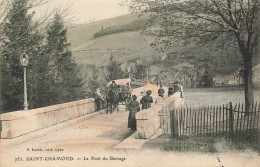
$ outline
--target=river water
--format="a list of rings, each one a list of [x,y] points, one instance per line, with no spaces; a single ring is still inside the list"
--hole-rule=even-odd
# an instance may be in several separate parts
[[[195,107],[213,105],[219,105],[228,104],[229,102],[236,103],[244,103],[244,91],[243,87],[215,87],[211,88],[184,88],[185,103],[184,105],[191,108]],[[260,90],[258,89],[259,90],[254,90],[254,98],[256,102],[260,102]]]

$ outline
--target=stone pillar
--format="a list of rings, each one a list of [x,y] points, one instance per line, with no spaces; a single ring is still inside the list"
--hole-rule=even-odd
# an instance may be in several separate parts
[[[160,125],[159,114],[165,114],[164,122],[165,121],[169,121],[170,119],[169,120],[170,111],[171,111],[178,108],[181,103],[183,99],[181,98],[180,97],[180,92],[176,92],[176,93],[168,98],[164,99],[161,103],[159,103],[152,107],[148,109],[142,110],[136,114],[137,126],[137,134],[136,138],[143,139],[147,139],[154,135],[156,131],[160,128]]]

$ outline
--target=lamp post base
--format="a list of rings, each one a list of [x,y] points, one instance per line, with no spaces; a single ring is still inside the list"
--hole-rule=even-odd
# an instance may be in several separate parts
[[[28,109],[28,104],[26,107],[24,104],[24,109],[22,109],[26,111],[30,109]]]

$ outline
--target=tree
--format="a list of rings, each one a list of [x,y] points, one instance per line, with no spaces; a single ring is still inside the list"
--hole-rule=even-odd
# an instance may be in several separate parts
[[[50,62],[49,60],[49,65],[51,70],[50,72],[54,79],[53,84],[55,85],[51,91],[53,103],[57,103],[66,102],[75,100],[80,99],[85,97],[85,92],[83,89],[83,80],[80,74],[79,67],[76,63],[75,58],[73,58],[71,50],[69,48],[70,44],[67,41],[67,30],[64,26],[63,18],[57,13],[56,13],[52,22],[48,25],[47,30],[47,43],[45,47],[45,54],[49,56]]]
[[[81,90],[82,86],[81,79],[79,75],[79,69],[72,57],[71,51],[69,51],[68,45],[66,38],[66,29],[62,30],[63,34],[55,33],[50,35],[61,35],[61,37],[49,43],[50,45],[55,44],[64,43],[66,52],[60,54],[60,55],[64,54],[66,58],[60,62],[61,58],[54,59],[53,55],[49,51],[57,53],[60,51],[54,52],[57,48],[53,47],[52,50],[46,46],[43,46],[43,35],[44,31],[39,31],[40,27],[39,22],[33,21],[34,12],[30,13],[28,10],[47,2],[47,0],[37,0],[33,1],[29,0],[14,0],[10,1],[4,0],[0,4],[0,42],[1,62],[0,67],[1,73],[0,78],[1,100],[0,109],[6,112],[18,110],[22,109],[23,103],[23,68],[20,64],[19,57],[25,51],[29,55],[30,59],[27,69],[27,78],[28,98],[29,108],[37,108],[55,104],[67,101],[76,100],[84,97],[84,91]],[[40,22],[44,22],[53,12],[42,18]],[[63,75],[56,75],[58,70],[57,66],[61,66],[59,69]],[[64,15],[67,10],[66,9],[60,12]],[[57,47],[64,47],[62,44]]]
[[[223,33],[227,39],[225,44],[236,43],[242,56],[243,60],[245,98],[246,111],[251,111],[254,99],[252,77],[252,60],[259,41],[259,12],[260,5],[258,0],[195,0],[179,1],[175,0],[155,1],[145,0],[141,1],[137,0],[132,0],[130,7],[136,10],[141,10],[145,12],[151,13],[151,18],[147,24],[146,32],[152,33],[157,36],[155,43],[156,45],[164,44],[166,47],[174,45],[186,46],[187,42],[195,41],[200,44],[204,44],[209,41],[217,39]]]
[[[88,97],[94,97],[95,93],[95,89],[97,89],[99,87],[101,91],[101,93],[105,93],[106,91],[106,86],[107,82],[106,77],[107,76],[105,72],[106,72],[105,69],[99,69],[95,67],[97,66],[92,65],[88,65],[84,67],[83,67],[81,71],[85,76],[85,86],[86,93]],[[82,64],[81,68],[83,66]]]
[[[11,0],[1,0],[0,2],[0,48],[1,48],[3,44],[4,36],[2,35],[1,34],[3,34],[4,25],[8,22],[10,18],[8,12],[9,14],[12,8],[13,8],[13,4],[17,3],[19,1]],[[46,0],[27,0],[23,2],[25,2],[27,3],[26,7],[27,9],[25,10],[31,10],[35,7],[41,6],[42,5],[50,1]],[[53,15],[53,13],[58,9],[54,9],[53,11],[49,12],[50,13],[46,15],[40,19],[38,19],[38,23],[36,24],[40,24],[46,21],[49,17]],[[24,9],[22,7],[21,9],[15,8],[18,10],[14,11],[13,9],[12,13],[13,15],[18,14]],[[66,14],[66,11],[69,9],[64,9],[66,10],[61,11]],[[33,15],[33,14],[31,15],[32,17]],[[21,34],[19,35],[24,35],[22,34]],[[34,11],[32,12],[34,13]]]
[[[109,59],[109,64],[107,66],[108,75],[107,78],[108,81],[114,80],[122,78],[125,78],[127,76],[126,72],[124,72],[116,60],[113,59],[115,58],[111,55]]]
[[[136,70],[134,73],[135,78],[140,79],[142,79],[142,74],[146,74],[146,70],[147,72],[146,67],[146,66],[140,63],[137,63],[135,64]]]
[[[201,77],[199,81],[198,86],[207,87],[212,87],[213,85],[213,77],[211,73],[207,70],[206,70],[202,77]]]
[[[26,0],[13,0],[5,18],[5,21],[3,25],[1,36],[1,72],[2,76],[1,85],[1,93],[3,100],[3,108],[4,112],[17,110],[22,109],[23,103],[23,68],[19,62],[19,58],[25,49],[30,58],[31,58],[29,63],[27,72],[28,94],[28,101],[32,101],[35,96],[35,89],[37,89],[37,74],[36,72],[38,67],[37,64],[37,59],[40,55],[39,53],[41,49],[42,36],[37,30],[38,24],[32,21],[33,14],[28,14],[28,10],[30,7],[30,3]]]

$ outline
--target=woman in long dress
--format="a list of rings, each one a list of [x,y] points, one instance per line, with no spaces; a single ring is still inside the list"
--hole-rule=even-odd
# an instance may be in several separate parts
[[[135,117],[137,112],[141,111],[140,110],[139,102],[136,101],[137,98],[134,94],[133,98],[133,102],[132,100],[128,105],[128,108],[130,112],[129,111],[128,124],[128,128],[131,128],[131,130],[136,130],[136,117]]]

